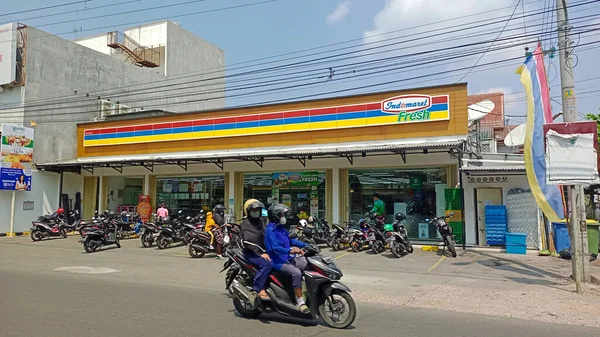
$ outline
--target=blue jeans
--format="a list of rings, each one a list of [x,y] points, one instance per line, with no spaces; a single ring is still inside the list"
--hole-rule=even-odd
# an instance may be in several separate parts
[[[244,256],[248,262],[257,268],[257,271],[254,278],[253,289],[254,291],[258,292],[264,289],[267,282],[273,266],[272,262],[264,259],[253,252],[244,252]]]

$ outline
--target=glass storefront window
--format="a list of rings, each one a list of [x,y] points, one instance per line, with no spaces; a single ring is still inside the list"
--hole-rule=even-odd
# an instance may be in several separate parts
[[[417,240],[437,240],[438,235],[435,226],[428,225],[425,219],[443,215],[445,206],[444,197],[444,190],[447,186],[447,173],[446,168],[400,169],[385,169],[349,170],[349,201],[350,219],[357,220],[363,217],[365,213],[371,211],[373,204],[373,194],[378,193],[386,206],[386,219],[390,224],[394,219],[394,214],[400,212],[405,214],[408,218],[404,222],[407,228],[409,238]]]
[[[276,172],[272,173],[244,174],[244,200],[252,198],[259,200],[268,208],[273,204],[277,202],[287,204],[294,215],[307,216],[312,215],[321,218],[325,216],[325,172]]]
[[[157,206],[164,202],[172,213],[182,210],[187,215],[196,215],[202,210],[207,211],[212,209],[215,205],[220,204],[224,205],[224,190],[225,184],[224,175],[218,176],[186,177],[179,177],[157,178]]]

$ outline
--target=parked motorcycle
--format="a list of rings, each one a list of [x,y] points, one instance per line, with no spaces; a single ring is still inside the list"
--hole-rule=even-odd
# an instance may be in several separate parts
[[[38,217],[37,221],[32,221],[32,226],[30,230],[30,236],[32,241],[36,242],[41,240],[47,237],[57,237],[61,236],[67,239],[67,233],[65,224],[62,220],[53,218],[51,215],[47,215]]]
[[[451,211],[448,215],[426,220],[430,223],[434,224],[442,237],[442,240],[444,244],[444,248],[443,249],[442,254],[446,254],[445,253],[446,246],[453,256],[451,257],[457,257],[456,246],[452,228],[448,224],[448,220],[455,214]]]
[[[364,218],[359,220],[358,227],[359,225],[359,230],[352,233],[349,244],[351,248],[354,252],[360,252],[367,244],[367,235],[370,228],[370,224],[368,223],[366,218]]]
[[[405,215],[401,213],[397,213],[395,216],[395,221],[392,226],[393,226],[393,231],[387,232],[387,243],[393,256],[399,258],[413,252],[414,250],[412,244],[408,238],[407,232],[405,227],[401,222],[406,219]]]
[[[394,229],[392,224],[385,224],[383,218],[377,218],[376,219],[374,215],[370,215],[372,220],[376,221],[375,225],[368,229],[367,236],[367,241],[373,253],[376,254],[382,253],[384,251],[388,248],[388,244],[386,240],[388,231],[393,233]]]
[[[86,234],[85,238],[84,238],[78,242],[82,243],[84,248],[87,253],[92,253],[98,250],[100,247],[114,244],[117,248],[121,248],[118,236],[118,227],[114,219],[104,219],[103,222],[91,227],[89,231]]]
[[[355,225],[351,222],[347,222],[345,229],[334,223],[332,227],[331,238],[328,245],[335,251],[338,251],[343,249],[350,244],[354,236],[364,234],[359,229],[355,228]]]
[[[226,274],[226,288],[233,291],[233,306],[239,314],[247,318],[255,318],[264,313],[276,312],[288,316],[307,319],[316,319],[320,317],[329,327],[343,329],[349,326],[354,322],[357,311],[355,302],[350,294],[351,290],[340,281],[343,274],[331,257],[321,255],[317,247],[309,246],[305,250],[307,266],[303,273],[306,292],[306,303],[311,311],[307,314],[302,313],[295,304],[295,297],[290,279],[277,272],[271,274],[266,290],[270,300],[266,301],[261,300],[251,288],[256,270],[252,265],[247,262],[239,249],[228,250],[227,254],[229,258],[221,272],[227,270],[230,266],[235,265],[234,271]]]
[[[159,224],[152,222],[147,221],[140,224],[138,236],[139,235],[141,240],[142,246],[146,248],[150,248],[154,243],[158,237],[162,228]]]
[[[182,212],[180,209],[179,211],[174,219],[164,219],[161,228],[161,230],[156,240],[157,247],[160,249],[165,249],[169,247],[173,243],[181,242],[185,245],[189,244],[190,233],[193,229],[187,226],[184,226],[180,219]]]

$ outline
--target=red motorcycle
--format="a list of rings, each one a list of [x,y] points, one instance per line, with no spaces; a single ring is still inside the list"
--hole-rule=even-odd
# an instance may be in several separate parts
[[[41,240],[47,237],[60,237],[67,238],[67,233],[66,224],[62,220],[51,215],[45,216],[40,216],[37,221],[33,221],[30,234],[32,241],[36,242]]]

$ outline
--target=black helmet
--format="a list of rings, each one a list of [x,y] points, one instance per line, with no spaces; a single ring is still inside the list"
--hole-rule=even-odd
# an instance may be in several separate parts
[[[223,205],[219,204],[213,208],[213,213],[219,214],[223,215],[225,211],[225,207]]]
[[[399,212],[395,214],[395,220],[400,221],[402,221],[406,219],[405,215],[402,213]]]
[[[260,218],[262,214],[262,209],[266,208],[265,207],[263,203],[255,199],[251,199],[247,201],[246,200],[244,212],[248,218]],[[251,214],[253,210],[259,210],[260,214],[256,217],[252,217]]]
[[[280,223],[281,219],[287,217],[289,211],[290,211],[289,207],[283,204],[273,204],[268,210],[268,217],[270,222],[279,223]]]

